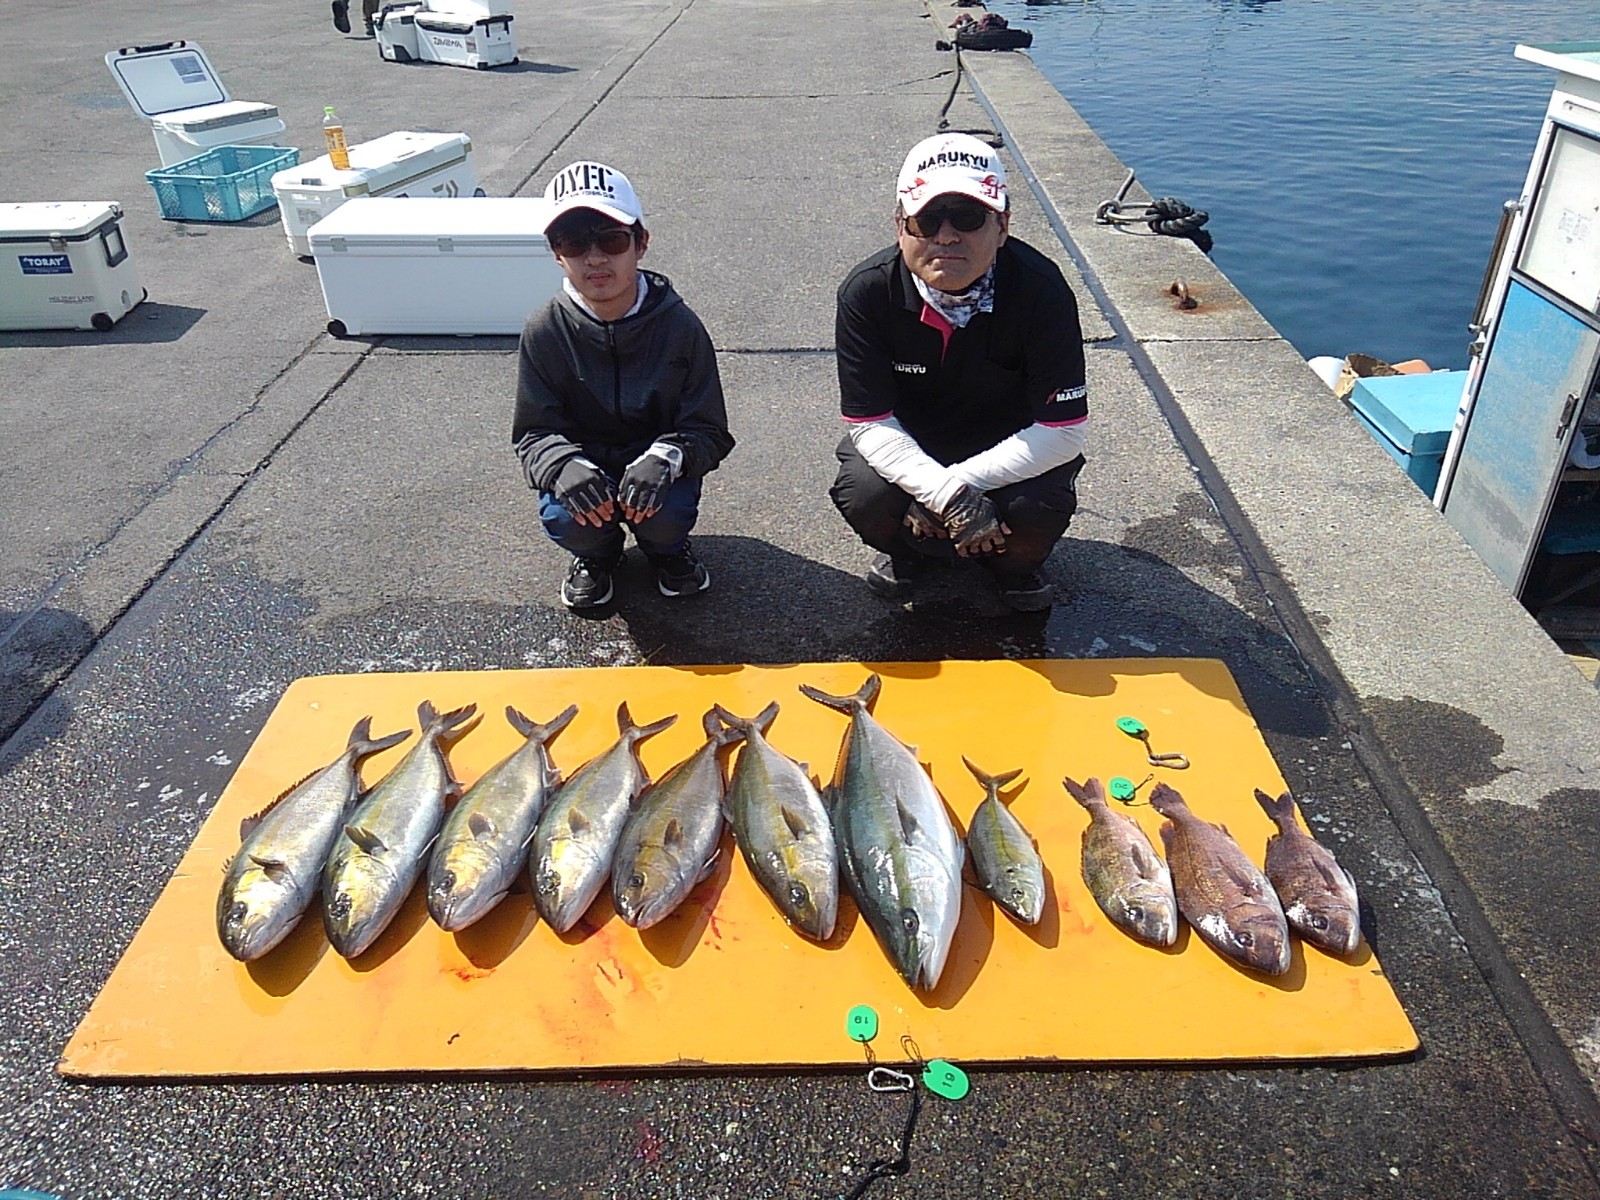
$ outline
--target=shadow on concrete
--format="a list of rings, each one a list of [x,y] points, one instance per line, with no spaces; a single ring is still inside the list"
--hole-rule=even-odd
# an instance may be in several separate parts
[[[49,696],[58,681],[86,655],[94,642],[94,631],[80,616],[61,610],[48,608],[29,613],[0,610],[0,742],[9,737]],[[45,739],[63,732],[71,715],[64,705],[50,715],[38,732]],[[10,769],[11,757],[0,757],[0,775]]]
[[[41,330],[0,333],[0,347],[39,348],[168,343],[180,340],[209,310],[146,300],[128,313],[110,331],[76,330]]]

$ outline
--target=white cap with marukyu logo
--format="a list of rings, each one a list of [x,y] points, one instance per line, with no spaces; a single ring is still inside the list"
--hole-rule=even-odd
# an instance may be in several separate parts
[[[592,209],[625,225],[643,221],[643,210],[635,191],[625,175],[613,168],[596,162],[582,161],[570,165],[559,171],[547,186],[543,196],[552,206],[546,229],[565,213],[578,208]]]
[[[929,201],[940,195],[957,194],[969,196],[1000,212],[1007,211],[1007,197],[1005,171],[997,152],[987,144],[968,134],[946,133],[927,138],[911,149],[900,172],[897,187],[900,202],[906,215],[914,215]]]

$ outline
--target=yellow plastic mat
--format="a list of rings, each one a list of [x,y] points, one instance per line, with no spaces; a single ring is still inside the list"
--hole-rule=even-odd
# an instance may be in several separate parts
[[[1419,1042],[1368,946],[1344,961],[1296,942],[1291,971],[1274,980],[1231,965],[1186,928],[1170,951],[1137,944],[1103,917],[1080,879],[1080,838],[1089,818],[1061,789],[1062,775],[1166,779],[1203,818],[1225,823],[1258,864],[1273,828],[1251,793],[1282,791],[1283,781],[1225,665],[1213,660],[1136,659],[569,669],[306,677],[289,687],[64,1052],[59,1071],[84,1078],[525,1070],[643,1070],[710,1066],[861,1065],[863,1049],[846,1037],[846,1012],[864,1003],[880,1015],[879,1058],[901,1059],[899,1037],[911,1035],[923,1055],[967,1063],[1297,1060],[1406,1054]],[[1026,781],[1011,808],[1038,840],[1051,890],[1042,923],[1023,929],[971,886],[940,987],[927,996],[909,991],[847,899],[833,940],[819,946],[787,927],[727,839],[717,868],[672,918],[641,934],[619,921],[605,898],[565,937],[538,921],[528,893],[514,894],[475,927],[449,935],[428,920],[420,885],[381,940],[353,963],[330,950],[316,906],[282,945],[253,965],[234,962],[218,942],[214,912],[224,862],[237,850],[239,821],[340,752],[355,720],[370,713],[377,733],[416,726],[416,705],[427,698],[441,711],[475,701],[484,720],[450,752],[457,775],[467,785],[521,741],[502,715],[508,703],[540,722],[576,702],[581,712],[551,749],[567,773],[614,741],[619,700],[641,724],[677,712],[678,724],[641,748],[654,778],[701,744],[700,716],[714,701],[745,717],[779,700],[770,742],[830,780],[848,719],[798,694],[802,681],[839,694],[854,692],[871,669],[884,676],[876,717],[920,753],[961,829],[983,796],[960,756],[995,774],[1023,767]],[[1187,770],[1148,767],[1145,745],[1116,727],[1123,715],[1144,722],[1152,750],[1187,755]],[[369,786],[405,752],[401,746],[366,763]],[[1142,804],[1129,810],[1159,845],[1160,816]]]

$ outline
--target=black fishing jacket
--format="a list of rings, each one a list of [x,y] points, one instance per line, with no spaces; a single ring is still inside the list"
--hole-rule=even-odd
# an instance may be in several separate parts
[[[644,271],[650,288],[639,312],[614,322],[601,322],[581,308],[563,291],[529,318],[520,339],[518,383],[512,438],[530,486],[548,492],[565,461],[581,453],[616,480],[632,460],[658,439],[683,449],[683,476],[696,479],[712,471],[733,448],[714,350],[704,326],[662,275]]]

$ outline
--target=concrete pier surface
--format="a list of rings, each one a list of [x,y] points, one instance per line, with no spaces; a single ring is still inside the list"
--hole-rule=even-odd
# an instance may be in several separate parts
[[[334,33],[326,5],[76,3],[12,10],[0,201],[117,199],[150,298],[108,334],[0,333],[0,672],[0,1184],[77,1197],[819,1197],[844,1195],[871,1159],[893,1156],[906,1110],[867,1089],[863,1073],[748,1073],[583,1080],[515,1076],[97,1086],[62,1081],[55,1060],[287,683],[308,673],[870,659],[1201,656],[1225,660],[1308,818],[1363,886],[1367,933],[1423,1044],[1407,1061],[1282,1067],[975,1070],[967,1100],[924,1107],[906,1175],[874,1184],[874,1197],[1596,1196],[1600,994],[1592,883],[1600,856],[1600,698],[1274,331],[1191,244],[1094,224],[1127,171],[1021,55],[936,51],[958,9],[911,0],[779,4],[764,0],[590,0],[516,15],[521,62],[492,72],[382,63],[369,39]],[[625,169],[644,198],[653,239],[647,263],[671,277],[716,341],[738,450],[708,482],[697,542],[716,586],[687,604],[662,600],[630,556],[613,611],[579,619],[555,600],[565,558],[544,540],[509,447],[514,338],[330,338],[314,266],[291,255],[274,211],[232,226],[162,222],[145,179],[156,149],[101,62],[106,50],[180,38],[202,45],[237,98],[277,103],[305,157],[319,153],[322,105],[336,104],[353,142],[403,128],[467,132],[490,195],[534,195],[565,161],[595,157]],[[1018,234],[1062,262],[1083,306],[1094,430],[1079,516],[1048,566],[1059,600],[1047,618],[1010,615],[972,577],[953,571],[907,610],[874,598],[860,581],[869,557],[826,502],[838,425],[832,349],[833,290],[850,266],[892,239],[893,178],[905,151],[941,123],[1005,141]],[[1162,1015],[1169,996],[1085,996]],[[1167,289],[1180,278],[1200,305],[1180,311]]]

